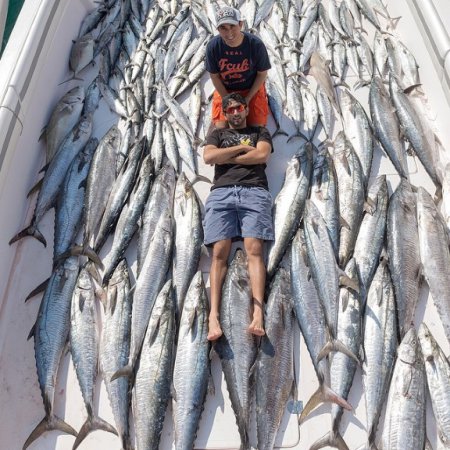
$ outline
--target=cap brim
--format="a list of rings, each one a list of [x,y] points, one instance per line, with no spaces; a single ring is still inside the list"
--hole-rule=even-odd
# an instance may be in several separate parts
[[[229,25],[238,25],[239,23],[239,21],[230,19],[225,19],[219,22],[218,21],[216,28],[217,28],[222,25],[228,24]]]

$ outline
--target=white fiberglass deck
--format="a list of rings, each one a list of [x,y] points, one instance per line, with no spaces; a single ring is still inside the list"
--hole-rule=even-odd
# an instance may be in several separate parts
[[[28,435],[45,414],[36,375],[33,342],[25,340],[36,318],[40,296],[25,304],[24,300],[28,293],[50,275],[52,262],[53,211],[47,214],[40,228],[49,243],[46,249],[35,240],[29,238],[9,247],[8,240],[30,220],[35,202],[26,200],[26,193],[38,178],[38,171],[44,162],[44,145],[38,141],[41,128],[45,125],[55,103],[74,83],[58,86],[61,81],[68,78],[68,57],[73,39],[77,36],[81,20],[94,6],[94,2],[84,0],[79,2],[43,0],[39,2],[26,2],[0,66],[0,132],[3,145],[0,156],[0,402],[0,449],[15,450],[21,448]],[[403,0],[388,1],[388,8],[392,16],[402,16],[397,29],[402,40],[414,54],[420,66],[421,81],[428,96],[430,108],[426,113],[431,117],[444,146],[450,153],[450,135],[448,123],[450,108],[441,87],[439,77],[407,2]],[[199,429],[196,448],[239,448],[239,436],[218,358],[214,356],[212,368],[216,391],[215,397],[208,396]],[[296,424],[298,417],[285,413],[276,445],[304,450],[331,428],[330,405],[321,405],[299,429]],[[59,372],[54,411],[77,430],[85,420],[85,409],[70,358],[69,353],[63,358]],[[365,410],[360,368],[355,376],[349,399],[354,408],[354,413],[344,413],[341,428],[345,440],[352,450],[366,441]],[[306,402],[319,385],[303,340],[297,331],[296,367],[298,378],[299,399]],[[268,164],[269,187],[274,197],[280,189],[287,161],[299,145],[295,140],[288,145],[284,137],[277,137],[274,142],[275,151]],[[445,338],[440,320],[431,301],[427,301],[428,289],[424,286],[416,314],[416,325],[425,320],[445,352],[449,354],[449,345]],[[73,445],[74,438],[57,432],[45,433],[29,448],[33,450],[66,449]],[[79,449],[112,450],[121,449],[119,438],[98,430],[87,437]],[[399,180],[387,158],[376,150],[371,176],[387,173],[391,191]],[[433,194],[433,185],[416,159],[407,157],[412,183],[424,186]],[[103,381],[98,377],[96,404],[101,417],[114,424]],[[112,117],[103,103],[104,121],[96,112],[95,136],[101,138],[112,123]],[[434,449],[439,448],[435,420],[428,400],[427,415],[427,433]],[[170,449],[173,445],[172,418],[168,409],[160,449]],[[195,186],[203,202],[207,198],[209,186],[201,182]],[[212,178],[212,167],[205,166],[199,156],[200,173]],[[200,266],[208,281],[209,259],[203,255]],[[208,81],[203,88],[208,92],[212,89]],[[271,120],[268,127],[273,131],[275,126]],[[18,120],[13,117],[12,110],[16,112]],[[254,428],[251,442],[255,443]]]

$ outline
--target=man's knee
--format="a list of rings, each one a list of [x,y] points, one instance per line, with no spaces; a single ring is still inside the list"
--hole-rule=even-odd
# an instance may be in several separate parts
[[[255,238],[244,238],[244,246],[248,257],[251,258],[262,258],[263,256],[263,240]]]
[[[226,239],[228,240],[221,240],[214,243],[213,246],[212,258],[217,261],[223,262],[227,262],[231,247],[231,239]]]

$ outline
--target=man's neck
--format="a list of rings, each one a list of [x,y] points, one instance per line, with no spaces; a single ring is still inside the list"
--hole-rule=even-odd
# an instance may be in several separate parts
[[[246,128],[247,126],[246,122],[242,123],[244,124],[238,126],[234,126],[230,125],[229,127],[232,129],[236,129],[237,130]]]

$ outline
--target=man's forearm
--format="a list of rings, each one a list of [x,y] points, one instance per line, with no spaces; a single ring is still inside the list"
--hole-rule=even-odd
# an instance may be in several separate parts
[[[251,150],[243,154],[239,154],[227,160],[224,164],[238,164],[247,165],[262,164],[267,162],[267,155],[259,150],[260,149],[255,148],[254,150]]]
[[[253,146],[250,150],[249,147],[251,146],[245,145],[236,145],[236,146],[211,150],[204,153],[204,160],[206,164],[226,164],[230,160],[240,154],[246,152],[256,150]]]
[[[213,85],[218,92],[222,98],[228,94],[228,92],[225,87],[219,76],[214,76],[217,74],[210,74],[211,80],[213,84]]]
[[[267,77],[267,71],[263,72],[258,72],[256,76],[255,80],[246,97],[248,103],[250,101],[258,91],[266,79]]]

